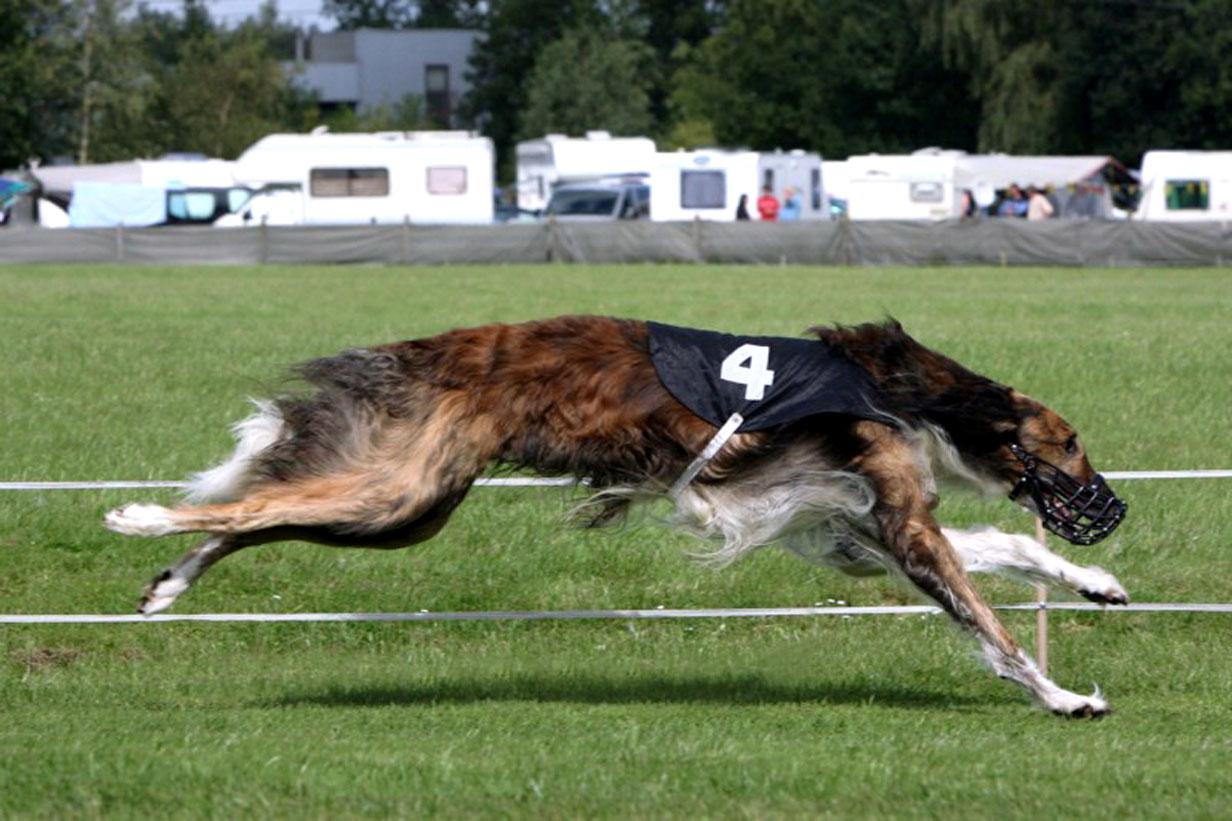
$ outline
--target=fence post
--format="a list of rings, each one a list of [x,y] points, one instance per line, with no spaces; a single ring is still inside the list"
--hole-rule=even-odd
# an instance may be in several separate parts
[[[269,263],[268,217],[263,217],[259,229],[260,244],[259,253],[259,263],[263,265]]]
[[[1042,606],[1036,610],[1036,658],[1038,667],[1043,675],[1048,676],[1048,616],[1046,608]],[[1041,519],[1037,517],[1035,521],[1036,540],[1046,547],[1046,533]],[[1047,605],[1047,587],[1042,584],[1036,584],[1036,601],[1042,605]]]

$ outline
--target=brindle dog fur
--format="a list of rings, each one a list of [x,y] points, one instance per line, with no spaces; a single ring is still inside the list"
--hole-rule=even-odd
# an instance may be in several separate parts
[[[597,524],[618,518],[634,499],[662,494],[715,435],[716,427],[691,413],[664,388],[650,359],[646,325],[639,321],[575,315],[519,325],[492,325],[343,353],[306,364],[299,372],[311,390],[258,405],[258,413],[238,426],[239,447],[229,461],[196,477],[184,506],[128,505],[106,515],[107,528],[141,537],[203,531],[207,538],[147,586],[138,611],[150,614],[166,608],[214,563],[241,548],[290,538],[338,546],[401,547],[428,539],[440,531],[476,479],[494,463],[585,480],[597,494],[590,513]],[[993,671],[1023,687],[1040,705],[1059,714],[1092,718],[1110,710],[1098,693],[1086,697],[1060,688],[1041,673],[978,593],[967,573],[990,570],[1070,589],[1098,602],[1125,603],[1128,597],[1114,578],[1099,568],[1072,565],[1029,537],[984,530],[944,530],[932,516],[938,500],[934,476],[957,478],[982,490],[1008,493],[1023,473],[1010,447],[1015,444],[1086,484],[1097,477],[1073,428],[1043,404],[975,373],[914,341],[895,321],[851,327],[817,327],[810,332],[866,369],[878,383],[884,422],[833,415],[811,417],[779,428],[735,435],[676,502],[680,524],[725,541],[720,558],[728,559],[775,540],[804,555],[803,542],[822,546],[806,557],[858,574],[881,570],[897,573],[977,638]]]

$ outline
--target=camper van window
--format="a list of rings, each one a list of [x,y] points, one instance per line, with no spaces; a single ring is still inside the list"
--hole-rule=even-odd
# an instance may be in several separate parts
[[[1168,180],[1165,184],[1165,201],[1167,210],[1209,210],[1209,180]]]
[[[774,170],[769,168],[764,170],[763,181],[763,188],[768,188],[772,190],[774,189]]]
[[[726,208],[726,183],[725,172],[721,171],[709,170],[705,171],[681,171],[681,207],[687,209],[719,209]]]
[[[310,196],[315,197],[380,197],[389,195],[389,171],[384,168],[315,168],[310,171]]]
[[[188,192],[180,191],[169,193],[167,199],[168,216],[172,218],[187,221],[206,221],[213,218],[216,205],[215,195],[211,192]]]
[[[458,195],[465,194],[467,190],[467,169],[463,166],[439,166],[426,168],[428,193],[436,195]]]
[[[810,169],[810,200],[812,211],[821,211],[822,204],[821,170],[816,168]]]
[[[942,185],[937,182],[916,182],[910,184],[910,188],[909,197],[911,202],[920,203],[935,203],[942,202],[944,193]]]
[[[246,188],[232,188],[227,191],[227,209],[229,213],[236,213],[252,198],[253,192]]]

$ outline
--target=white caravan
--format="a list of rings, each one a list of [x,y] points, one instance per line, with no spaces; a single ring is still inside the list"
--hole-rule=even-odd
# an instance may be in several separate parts
[[[316,131],[309,134],[272,134],[256,142],[235,161],[235,177],[240,183],[256,188],[268,185],[301,186],[303,224],[382,224],[408,222],[424,224],[491,224],[494,213],[494,152],[490,139],[459,131],[335,134]],[[279,207],[279,197],[255,197],[249,208],[236,215],[240,224],[280,221],[262,211],[266,206]]]
[[[1113,183],[1133,182],[1130,174],[1114,159],[1107,156],[1049,156],[969,155],[961,151],[926,149],[907,155],[863,155],[848,157],[847,214],[853,220],[907,220],[944,219],[962,216],[963,192],[970,191],[977,205],[984,209],[993,204],[1000,192],[1015,183],[1024,189],[1031,185],[1051,190],[1060,217],[1106,217],[1114,215]]]
[[[1148,151],[1144,156],[1141,171],[1141,199],[1134,219],[1168,221],[1222,221],[1232,219],[1232,151]]]
[[[819,155],[798,150],[787,152],[760,152],[745,150],[700,149],[695,151],[660,152],[650,178],[650,216],[653,221],[677,221],[699,219],[714,221],[734,221],[741,198],[745,198],[746,210],[753,221],[759,218],[756,202],[765,186],[769,186],[781,204],[787,188],[795,188],[801,201],[800,220],[822,220],[830,218],[822,180],[822,161]]]
[[[541,139],[520,142],[516,147],[517,207],[527,211],[539,211],[545,208],[555,187],[564,184],[593,182],[602,178],[645,175],[650,172],[655,160],[656,146],[649,137],[612,137],[607,131],[589,131],[584,138],[574,138],[561,134],[549,134]]]

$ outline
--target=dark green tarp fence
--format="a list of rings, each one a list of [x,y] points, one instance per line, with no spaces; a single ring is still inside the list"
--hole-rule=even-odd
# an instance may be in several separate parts
[[[1213,222],[1184,224],[1062,220],[1040,222],[989,219],[971,221],[925,222],[726,223],[704,222],[545,223],[474,226],[259,227],[228,229],[176,227],[137,229],[0,229],[0,262],[41,262],[205,264],[313,263],[436,264],[683,262],[704,263],[866,265],[1218,266],[1232,263],[1232,223]]]

